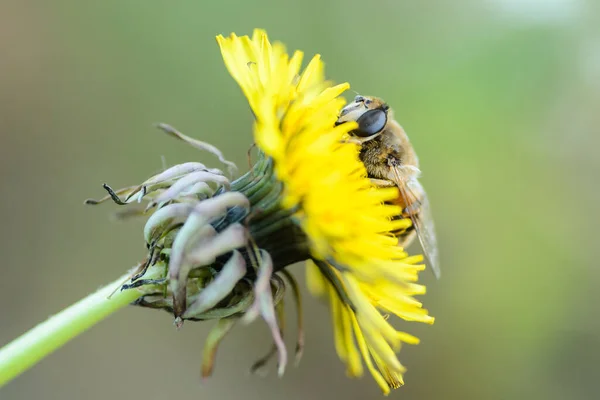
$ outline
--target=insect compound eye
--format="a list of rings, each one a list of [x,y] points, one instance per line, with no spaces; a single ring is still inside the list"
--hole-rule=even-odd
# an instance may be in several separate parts
[[[381,131],[385,126],[387,122],[387,114],[384,110],[380,109],[375,109],[367,111],[357,120],[358,128],[351,133],[356,134],[354,135],[361,137],[367,137],[375,134]]]
[[[363,96],[359,95],[358,95],[354,98],[354,102],[362,102],[366,99]]]

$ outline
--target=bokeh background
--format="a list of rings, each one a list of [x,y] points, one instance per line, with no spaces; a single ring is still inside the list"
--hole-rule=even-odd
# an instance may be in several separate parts
[[[399,325],[423,339],[421,345],[403,348],[400,359],[408,368],[406,386],[392,393],[393,399],[597,399],[600,350],[598,243],[600,87],[600,5],[596,0],[380,1],[337,0],[269,1],[33,1],[3,0],[0,6],[0,252],[2,259],[0,286],[0,346],[46,318],[121,274],[145,254],[140,222],[118,223],[111,221],[112,206],[85,207],[82,200],[103,195],[102,182],[118,187],[139,182],[162,168],[161,156],[170,164],[199,159],[218,166],[215,157],[195,151],[157,131],[152,124],[166,121],[189,135],[214,143],[243,168],[250,139],[251,116],[243,96],[224,68],[214,35],[251,32],[254,27],[266,28],[271,38],[284,41],[289,49],[322,54],[331,80],[350,82],[354,90],[383,97],[392,105],[420,155],[424,181],[434,208],[442,256],[443,280],[422,274],[429,291],[423,300],[437,320],[433,326]],[[377,399],[382,395],[369,376],[351,381],[335,353],[328,309],[305,293],[307,345],[302,363],[279,380],[271,363],[268,377],[249,376],[248,367],[270,347],[270,337],[263,322],[235,329],[220,348],[214,377],[201,384],[199,377],[201,347],[211,323],[186,324],[178,333],[169,314],[128,307],[77,338],[0,390],[1,399],[298,399]],[[291,270],[304,282],[302,264]]]

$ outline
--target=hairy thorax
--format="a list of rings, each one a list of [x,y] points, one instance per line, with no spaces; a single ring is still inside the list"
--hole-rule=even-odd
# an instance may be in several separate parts
[[[412,171],[402,167],[409,166],[418,168],[418,161],[413,149],[403,131],[401,135],[395,134],[390,131],[386,130],[379,136],[362,144],[361,150],[359,155],[360,159],[365,165],[370,178],[389,180],[398,183],[398,177],[405,178],[404,171]]]

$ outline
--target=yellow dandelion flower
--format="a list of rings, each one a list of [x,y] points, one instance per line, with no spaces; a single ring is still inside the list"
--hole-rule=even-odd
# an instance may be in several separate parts
[[[205,342],[201,372],[206,379],[213,371],[218,346],[237,321],[249,323],[260,316],[269,327],[274,342],[270,350],[252,366],[251,371],[258,370],[277,354],[279,375],[283,374],[288,360],[283,339],[285,306],[282,300],[287,286],[291,288],[298,313],[296,355],[298,361],[304,346],[300,292],[294,277],[284,268],[299,261],[307,261],[306,271],[309,290],[329,303],[333,320],[335,348],[350,377],[362,377],[364,364],[385,394],[402,385],[405,368],[396,357],[402,343],[417,344],[419,339],[394,328],[388,320],[392,314],[406,321],[430,323],[435,321],[414,297],[425,293],[425,286],[418,284],[418,274],[423,268],[421,256],[409,257],[399,245],[394,233],[410,228],[410,220],[395,218],[402,210],[388,202],[398,197],[397,188],[374,188],[359,157],[359,145],[345,139],[357,123],[335,124],[345,101],[339,96],[350,87],[347,83],[335,85],[325,80],[323,63],[318,54],[301,70],[303,53],[297,51],[290,57],[282,43],[271,43],[263,30],[255,30],[253,37],[217,37],[225,64],[245,95],[254,114],[254,139],[260,150],[256,161],[249,172],[232,181],[220,170],[196,161],[173,165],[135,185],[115,190],[104,184],[107,195],[100,199],[88,199],[85,203],[97,205],[111,200],[119,206],[132,206],[117,213],[120,218],[148,216],[143,232],[147,251],[143,259],[113,288],[108,286],[56,315],[0,350],[0,386],[79,333],[126,304],[168,311],[179,329],[187,321],[216,321]],[[157,124],[165,133],[197,149],[214,154],[232,175],[236,168],[215,146],[187,136],[168,124]]]
[[[255,142],[264,153],[273,160],[275,177],[283,184],[281,206],[293,212],[293,216],[307,237],[312,261],[307,262],[308,287],[314,295],[328,299],[332,310],[336,351],[347,366],[349,376],[360,377],[363,372],[362,359],[385,394],[402,385],[405,369],[395,354],[403,343],[417,344],[418,339],[406,333],[398,331],[389,323],[387,315],[392,314],[405,320],[431,323],[435,321],[413,296],[425,293],[425,287],[417,283],[418,273],[425,267],[419,264],[421,257],[409,257],[390,233],[408,226],[409,220],[392,220],[401,211],[399,207],[384,203],[398,196],[396,188],[377,188],[372,185],[358,156],[359,146],[342,140],[357,125],[349,123],[333,126],[345,101],[339,96],[350,87],[347,83],[334,85],[324,79],[324,63],[317,54],[301,72],[303,53],[297,50],[290,58],[283,43],[271,43],[263,30],[256,29],[252,37],[231,35],[217,38],[226,67],[245,95],[255,116],[254,129]]]

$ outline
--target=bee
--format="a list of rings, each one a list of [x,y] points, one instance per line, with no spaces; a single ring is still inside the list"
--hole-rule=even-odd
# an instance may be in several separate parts
[[[382,187],[396,186],[399,190],[399,197],[390,203],[401,206],[402,212],[398,218],[410,218],[413,224],[408,229],[396,233],[401,247],[408,247],[417,236],[422,248],[436,277],[440,278],[439,256],[434,224],[428,197],[419,179],[421,173],[417,155],[405,131],[394,118],[392,109],[381,98],[357,95],[354,100],[342,109],[335,125],[355,121],[359,126],[350,133],[349,141],[360,145],[359,157],[366,169],[367,173],[373,184]]]

